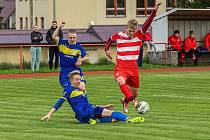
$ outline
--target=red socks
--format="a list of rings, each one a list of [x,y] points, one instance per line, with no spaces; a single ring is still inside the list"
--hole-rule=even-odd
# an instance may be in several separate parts
[[[120,88],[123,93],[126,97],[127,102],[129,102],[133,100],[134,98],[132,94],[132,92],[126,84],[124,84],[120,86]]]

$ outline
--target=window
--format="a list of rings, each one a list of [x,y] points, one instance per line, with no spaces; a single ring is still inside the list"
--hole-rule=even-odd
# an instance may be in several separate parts
[[[151,14],[152,10],[153,10],[156,3],[156,0],[137,0],[137,5],[136,14],[137,16],[141,15],[139,16],[145,15],[146,16]]]
[[[20,17],[20,29],[23,29],[23,19],[24,18]]]
[[[25,17],[25,29],[28,29],[28,19],[29,18]]]
[[[41,29],[44,29],[44,17],[41,17]]]
[[[117,17],[125,17],[126,15],[126,0],[106,0],[106,16]]]
[[[38,19],[39,18],[35,17],[35,24],[33,25],[38,25]]]

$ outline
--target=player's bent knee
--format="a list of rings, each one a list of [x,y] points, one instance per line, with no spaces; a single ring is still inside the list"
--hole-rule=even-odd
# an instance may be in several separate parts
[[[121,77],[117,77],[117,79],[116,79],[118,83],[120,86],[124,84],[125,84],[125,80],[124,77],[120,76]]]
[[[109,110],[105,108],[102,113],[102,117],[107,117],[111,116],[111,115],[113,111],[111,110]]]

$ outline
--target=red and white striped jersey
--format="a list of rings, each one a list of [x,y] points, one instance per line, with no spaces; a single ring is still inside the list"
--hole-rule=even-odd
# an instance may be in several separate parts
[[[134,36],[133,38],[129,37],[125,32],[119,32],[115,34],[111,37],[111,40],[117,43],[117,52],[116,61],[118,66],[124,66],[128,67],[137,66],[137,60],[139,56],[140,51],[140,47],[142,47],[142,42],[143,34],[140,29]]]

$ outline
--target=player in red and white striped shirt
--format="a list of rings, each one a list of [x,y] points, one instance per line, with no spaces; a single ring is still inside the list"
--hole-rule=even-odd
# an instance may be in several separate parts
[[[127,24],[127,27],[125,32],[119,32],[110,37],[107,42],[105,46],[105,51],[107,56],[111,59],[112,59],[112,55],[109,49],[111,43],[115,42],[117,43],[117,47],[116,66],[114,72],[114,76],[122,92],[125,96],[121,101],[123,105],[123,110],[126,114],[128,111],[128,103],[133,100],[134,106],[135,108],[137,104],[136,96],[137,97],[138,96],[139,84],[139,77],[137,61],[140,51],[140,47],[142,47],[142,39],[144,34],[147,30],[151,24],[156,14],[156,12],[159,7],[160,3],[155,6],[155,8],[152,12],[152,13],[145,22],[140,30],[137,30],[138,26],[138,22],[134,19],[129,20]]]

